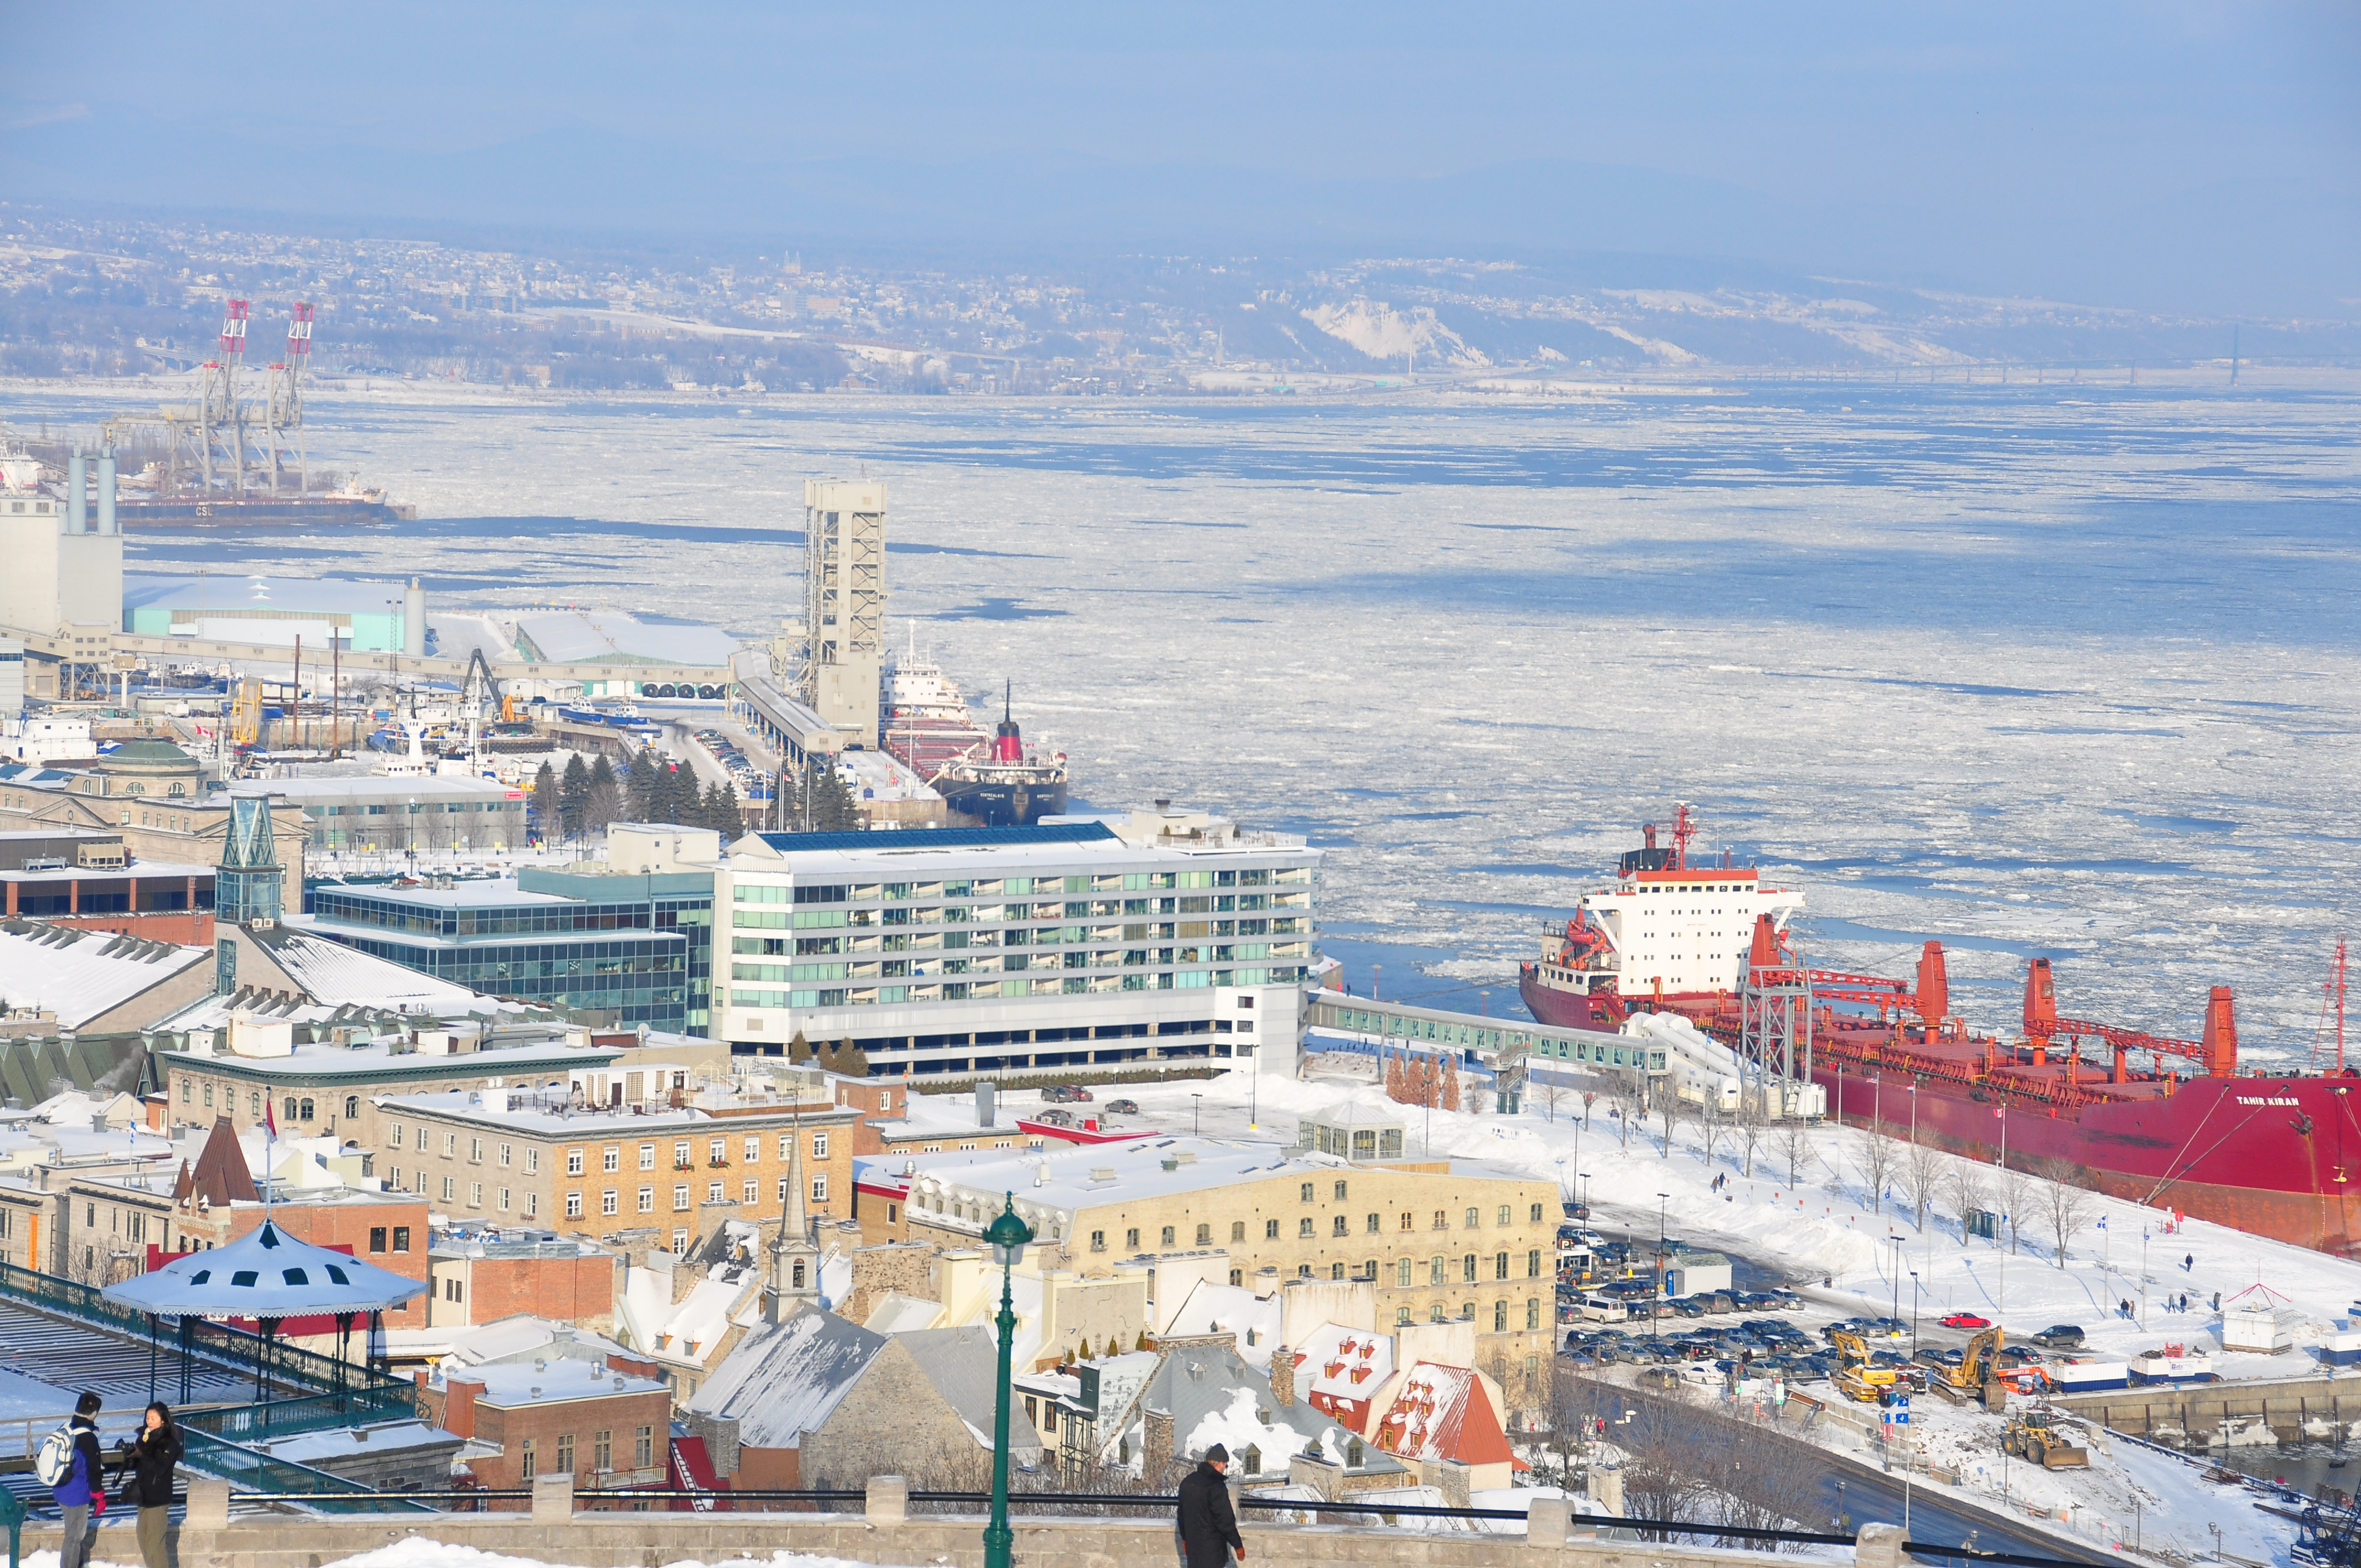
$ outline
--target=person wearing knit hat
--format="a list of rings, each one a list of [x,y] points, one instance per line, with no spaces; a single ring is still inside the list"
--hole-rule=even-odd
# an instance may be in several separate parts
[[[1233,1508],[1224,1475],[1230,1457],[1225,1446],[1216,1442],[1179,1488],[1176,1527],[1182,1568],[1224,1568],[1233,1556],[1242,1563],[1246,1554]]]

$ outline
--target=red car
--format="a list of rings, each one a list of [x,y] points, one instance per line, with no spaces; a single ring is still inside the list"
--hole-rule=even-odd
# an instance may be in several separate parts
[[[1956,1329],[1979,1330],[1990,1327],[1990,1320],[1975,1314],[1962,1311],[1948,1316],[1940,1320],[1942,1326]]]

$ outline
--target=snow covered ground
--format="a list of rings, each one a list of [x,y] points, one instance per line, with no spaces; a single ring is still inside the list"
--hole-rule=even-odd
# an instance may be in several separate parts
[[[392,1544],[324,1564],[324,1568],[553,1568],[542,1561],[409,1537]],[[833,1557],[796,1554],[783,1550],[758,1556],[733,1556],[710,1562],[686,1559],[665,1564],[662,1568],[872,1568]],[[132,1546],[129,1530],[103,1530],[90,1568],[137,1568],[136,1551],[126,1555],[120,1549]],[[29,1552],[24,1559],[25,1568],[59,1568],[60,1554],[54,1551]]]
[[[1846,969],[1897,968],[1927,935],[1950,942],[1956,1003],[1980,1026],[2011,1023],[2025,957],[2048,954],[2072,1012],[2185,1035],[2210,983],[2236,985],[2249,1057],[2308,1053],[2334,937],[2361,923],[2349,799],[2361,741],[2361,565],[2348,522],[2361,474],[2350,389],[2204,389],[2189,380],[2161,388],[1751,382],[1551,403],[1419,394],[1388,401],[850,399],[568,400],[422,386],[314,394],[310,448],[424,509],[421,521],[346,534],[165,530],[126,541],[136,570],[423,576],[437,611],[569,601],[697,619],[763,639],[799,603],[801,480],[864,470],[891,483],[890,604],[974,696],[1016,674],[1018,718],[1071,753],[1077,799],[1112,807],[1165,795],[1311,836],[1334,852],[1323,887],[1323,934],[1359,990],[1382,963],[1387,994],[1505,1013],[1539,930],[1677,796],[1694,802],[1706,837],[1806,889],[1813,951]],[[0,413],[21,429],[149,411],[157,386],[0,386]]]

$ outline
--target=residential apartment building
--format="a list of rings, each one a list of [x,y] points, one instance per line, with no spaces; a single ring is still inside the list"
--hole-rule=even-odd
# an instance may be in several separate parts
[[[478,1484],[489,1489],[528,1488],[539,1475],[572,1475],[583,1488],[655,1486],[667,1480],[670,1462],[671,1393],[664,1383],[581,1359],[559,1358],[519,1364],[500,1363],[419,1376],[421,1417],[478,1445],[467,1465]]]
[[[376,1107],[376,1168],[395,1189],[419,1194],[456,1220],[539,1226],[604,1244],[624,1233],[655,1231],[678,1253],[726,1219],[774,1214],[784,1201],[791,1159],[802,1168],[807,1209],[817,1218],[851,1217],[852,1162],[862,1132],[858,1110],[715,1083],[667,1102],[602,1106],[587,1074],[569,1086],[447,1091],[388,1097]]]
[[[1235,1058],[1267,1047],[1293,1061],[1301,984],[1316,960],[1314,925],[1321,854],[1294,837],[1246,833],[1200,815],[1158,812],[1110,821],[1068,820],[1026,828],[751,835],[730,847],[715,879],[717,964],[726,938],[729,981],[716,979],[715,1034],[741,1052],[778,1053],[798,1034],[814,1042],[851,1039],[863,1049],[873,1075],[955,1076]]]

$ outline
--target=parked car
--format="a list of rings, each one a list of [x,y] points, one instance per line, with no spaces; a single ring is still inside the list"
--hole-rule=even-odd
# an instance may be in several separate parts
[[[2077,1349],[2084,1343],[2085,1332],[2080,1326],[2061,1323],[2053,1325],[2029,1337],[2034,1344],[2051,1349]]]
[[[1140,1112],[1137,1102],[1129,1099],[1117,1099],[1108,1102],[1104,1110],[1110,1114],[1138,1115]]]
[[[1040,1112],[1031,1119],[1042,1124],[1063,1127],[1070,1127],[1075,1124],[1076,1118],[1071,1112],[1053,1108]]]
[[[1991,1326],[1988,1319],[1971,1312],[1961,1311],[1953,1313],[1939,1320],[1943,1326],[1953,1329],[1971,1330],[1981,1330]]]
[[[1090,1102],[1093,1097],[1087,1089],[1078,1085],[1050,1085],[1040,1091],[1044,1102],[1065,1103]]]

